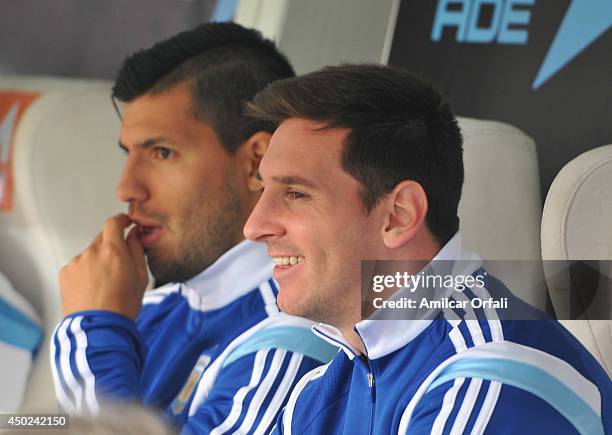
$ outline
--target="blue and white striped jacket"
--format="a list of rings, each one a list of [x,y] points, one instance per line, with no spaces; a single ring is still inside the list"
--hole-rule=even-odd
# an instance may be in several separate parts
[[[135,323],[122,315],[105,311],[87,311],[71,314],[58,325],[51,343],[51,360],[58,402],[65,410],[72,413],[98,413],[101,401],[108,399],[134,399],[165,410],[185,433],[267,433],[284,405],[292,389],[302,375],[332,358],[337,350],[313,335],[308,321],[280,313],[276,304],[277,289],[271,277],[272,263],[264,245],[246,241],[234,247],[198,276],[184,283],[168,285],[146,293],[141,311]]]
[[[274,432],[288,434],[470,434],[602,434],[612,430],[612,382],[602,367],[576,339],[555,320],[500,320],[488,315],[486,320],[464,320],[441,314],[434,320],[365,320],[357,323],[355,329],[361,338],[368,357],[350,346],[335,327],[321,324],[312,328],[322,337],[344,349],[329,364],[313,370],[300,380],[278,421]],[[458,234],[440,252],[436,259],[462,258]],[[507,290],[502,283],[489,275],[485,281],[484,291]],[[483,269],[473,269],[475,275],[482,275]]]

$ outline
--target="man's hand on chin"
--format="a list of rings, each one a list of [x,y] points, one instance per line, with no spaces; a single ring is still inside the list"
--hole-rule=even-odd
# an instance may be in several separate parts
[[[139,240],[138,227],[134,226],[124,240],[124,230],[132,223],[126,214],[119,214],[106,221],[102,231],[85,251],[76,257],[60,271],[59,280],[62,297],[62,307],[64,316],[82,310],[106,310],[122,314],[134,320],[140,310],[145,289],[148,283],[148,275],[143,246]]]

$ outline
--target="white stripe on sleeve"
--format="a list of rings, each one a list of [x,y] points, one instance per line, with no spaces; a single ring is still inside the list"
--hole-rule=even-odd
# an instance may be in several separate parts
[[[452,387],[445,393],[440,411],[436,417],[432,426],[432,434],[442,434],[447,421],[453,408],[454,408],[457,395],[464,382],[464,378],[456,378]],[[448,322],[452,325],[455,325],[449,333],[449,337],[454,346],[457,353],[464,352],[467,348],[465,340],[458,326],[459,322]]]
[[[276,297],[270,285],[269,281],[266,281],[259,286],[259,290],[263,299],[265,305],[265,309],[269,317],[270,316],[280,312],[276,303]]]
[[[432,426],[431,433],[433,435],[442,434],[447,421],[450,414],[454,406],[456,399],[458,393],[464,382],[465,378],[455,378],[453,385],[445,394],[443,400],[442,406]]]
[[[483,434],[490,419],[498,400],[499,395],[501,391],[502,383],[498,381],[491,381],[481,409],[472,429],[471,435]]]
[[[74,318],[66,318],[59,328],[57,333],[60,350],[60,369],[66,383],[75,398],[76,406],[76,413],[82,413],[82,404],[83,394],[81,386],[75,377],[70,366],[71,343],[67,333],[67,329]]]
[[[451,433],[464,433],[465,428],[476,403],[478,395],[480,391],[483,382],[482,379],[472,378],[470,382],[455,420],[450,432]]]
[[[261,420],[259,425],[253,435],[263,435],[265,431],[275,419],[279,411],[282,404],[289,393],[291,386],[295,380],[296,377],[303,358],[302,354],[293,353],[284,377],[274,395]]]
[[[85,394],[86,403],[90,411],[93,415],[97,415],[99,412],[99,406],[95,394],[95,378],[91,370],[86,357],[86,352],[88,344],[87,336],[80,326],[84,316],[77,316],[71,324],[70,328],[75,338],[76,346],[75,359],[77,368],[81,376],[84,380]]]
[[[54,379],[56,397],[59,403],[66,412],[71,413],[75,413],[75,406],[69,398],[66,391],[65,391],[59,376],[58,369],[56,362],[57,349],[55,343],[55,339],[58,331],[62,323],[59,323],[51,336],[50,345],[50,363],[52,371],[53,381]]]
[[[498,381],[491,381],[483,403],[471,432],[471,435],[483,434],[486,427],[492,415],[498,400],[501,390],[502,384]],[[504,340],[503,328],[496,311],[494,308],[487,308],[485,311],[491,334],[492,341],[497,342]],[[485,287],[471,290],[474,292],[484,300],[490,298],[491,296],[487,289]]]
[[[242,408],[243,402],[247,394],[258,385],[259,385],[263,372],[267,355],[270,349],[264,349],[257,352],[255,356],[252,374],[248,385],[244,386],[239,389],[234,397],[232,407],[228,416],[222,423],[211,431],[209,435],[220,435],[228,431],[238,420],[242,412]]]
[[[292,431],[291,427],[294,410],[300,394],[309,382],[323,376],[331,363],[331,362],[327,364],[316,368],[305,374],[300,380],[292,392],[284,411],[283,420],[283,432],[287,435],[291,435]]]
[[[242,423],[236,433],[244,434],[249,433],[253,425],[266,397],[270,391],[273,384],[279,373],[288,350],[282,349],[276,349],[270,368],[254,395],[252,399]]]

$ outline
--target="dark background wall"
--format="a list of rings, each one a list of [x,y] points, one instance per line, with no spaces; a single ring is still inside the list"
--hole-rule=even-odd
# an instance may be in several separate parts
[[[216,0],[0,0],[0,74],[30,74],[113,79],[124,57],[137,49],[147,47],[161,39],[210,20],[216,4]]]
[[[401,0],[389,62],[406,67],[423,75],[439,87],[458,115],[503,121],[518,127],[534,139],[538,148],[543,199],[554,177],[565,163],[588,149],[612,143],[612,0]]]

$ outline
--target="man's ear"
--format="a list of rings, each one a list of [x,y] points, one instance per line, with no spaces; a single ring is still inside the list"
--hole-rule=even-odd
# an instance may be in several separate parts
[[[415,235],[422,227],[424,223],[428,208],[428,201],[425,191],[419,183],[411,180],[404,180],[396,185],[390,193],[386,195],[384,200],[385,214],[384,224],[382,230],[382,236],[383,242],[387,248],[394,249],[400,247],[412,239]]]
[[[241,154],[241,160],[243,163],[248,178],[247,183],[249,190],[253,192],[257,192],[261,190],[261,182],[256,176],[261,160],[267,149],[272,135],[271,133],[263,131],[258,131],[248,138],[241,146],[238,152]]]

